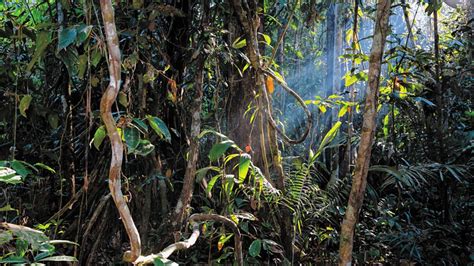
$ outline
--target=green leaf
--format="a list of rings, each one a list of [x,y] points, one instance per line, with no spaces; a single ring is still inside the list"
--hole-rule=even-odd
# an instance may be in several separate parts
[[[341,121],[337,121],[333,126],[326,134],[321,142],[321,143],[316,153],[311,159],[313,161],[320,155],[323,150],[334,138],[336,136],[339,129],[342,123]]]
[[[0,208],[0,212],[16,211],[18,212],[18,210],[13,208],[12,208],[10,204],[6,204],[6,205]],[[1,242],[1,239],[0,241]],[[0,244],[1,246],[1,243]]]
[[[134,127],[130,128],[128,127],[124,129],[124,136],[128,150],[128,153],[132,153],[138,146],[140,141],[139,131],[135,128]]]
[[[277,79],[280,83],[286,84],[286,83],[283,77],[279,72],[273,71],[273,73]]]
[[[63,29],[59,32],[58,39],[58,51],[59,51],[66,48],[75,41],[77,35],[77,31],[75,27],[70,28]]]
[[[49,171],[52,173],[56,173],[56,171],[52,168],[49,166],[42,163],[38,163],[34,164],[34,165]]]
[[[59,121],[59,116],[55,113],[49,113],[47,117],[49,125],[54,129],[56,129],[58,127]]]
[[[148,140],[142,140],[144,139],[140,140],[138,146],[133,151],[133,153],[138,155],[145,156],[152,152],[154,150],[155,146]]]
[[[20,175],[17,175],[17,174],[13,169],[5,167],[0,167],[0,182],[3,182],[9,184],[17,184],[22,183],[22,180]]]
[[[83,43],[89,36],[92,29],[92,25],[88,25],[82,24],[77,26],[76,27],[77,34],[76,39],[76,45],[79,45]]]
[[[24,95],[20,101],[19,108],[19,109],[22,116],[27,117],[26,113],[26,109],[27,111],[29,107],[32,99],[32,96],[30,95]]]
[[[238,38],[233,42],[232,47],[236,49],[239,49],[245,47],[247,45],[246,40],[247,39],[241,39],[240,37]]]
[[[27,263],[27,260],[21,256],[10,256],[2,259],[0,259],[0,263],[4,263],[6,264],[11,263],[9,264],[18,263]]]
[[[98,151],[106,135],[106,131],[104,126],[100,126],[96,131],[94,135],[93,142],[94,146]]]
[[[35,63],[40,59],[48,45],[51,43],[51,36],[50,32],[45,31],[41,31],[37,33],[36,38],[36,47],[35,52],[32,58],[32,59],[27,66],[27,71],[30,72]]]
[[[31,171],[26,168],[24,164],[20,161],[14,160],[15,161],[11,161],[10,165],[12,169],[13,169],[23,178],[24,178],[29,174],[31,174]]]
[[[239,183],[243,183],[243,182],[245,179],[249,170],[250,162],[250,155],[249,155],[245,153],[240,156],[239,165],[239,170],[238,168],[239,174]]]
[[[347,74],[344,76],[345,82],[345,87],[348,87],[352,85],[358,81],[358,78],[354,75]]]
[[[134,124],[136,124],[139,128],[139,129],[143,130],[144,133],[148,133],[148,127],[142,120],[137,118],[133,118],[132,120]]]
[[[262,34],[263,37],[266,43],[266,44],[270,45],[271,44],[271,40],[270,36],[266,34]]]
[[[259,256],[261,249],[262,243],[260,239],[257,239],[253,241],[249,247],[249,255],[253,257]]]
[[[224,234],[220,236],[218,242],[218,249],[222,249],[222,248],[226,242],[228,242],[233,235],[234,234]]]
[[[338,117],[342,117],[343,116],[347,113],[348,109],[348,105],[343,105],[340,109],[338,113]]]
[[[206,194],[210,193],[210,192],[219,178],[223,175],[219,174],[217,175],[212,177],[208,184],[206,188]]]
[[[153,262],[154,264],[154,266],[178,266],[179,264],[175,262],[168,259],[161,258],[157,257],[158,258],[155,258]]]
[[[234,145],[235,145],[233,141],[229,140],[224,140],[226,141],[223,141],[214,145],[213,146],[210,151],[209,156],[209,158],[211,162],[217,161],[227,150],[229,148]]]
[[[91,56],[91,62],[92,66],[96,67],[100,61],[102,57],[102,55],[99,48],[94,48],[96,49],[93,49]]]
[[[297,51],[296,51],[295,55],[296,53],[296,55],[299,59],[303,59],[304,58],[303,53],[299,50]]]
[[[217,171],[215,172],[220,172],[220,168],[219,167],[211,166],[207,166],[209,167],[202,168],[196,171],[196,183],[200,183],[205,176],[206,176],[209,171],[210,170]]]
[[[149,115],[146,116],[146,117],[150,125],[157,135],[169,142],[171,142],[171,135],[166,125],[162,120],[157,117],[153,117]]]
[[[119,92],[118,96],[118,100],[120,104],[124,107],[128,107],[128,99],[127,94],[121,91],[122,92]]]
[[[83,54],[79,56],[78,61],[78,78],[82,79],[84,76],[87,66],[88,58],[86,54]]]
[[[59,261],[68,262],[75,262],[79,261],[74,257],[72,256],[68,256],[62,255],[60,256],[55,256],[49,257],[39,260],[41,262],[47,261],[56,262],[61,262]]]
[[[318,107],[321,113],[325,113],[327,110],[326,106],[322,104],[320,105],[318,105]]]

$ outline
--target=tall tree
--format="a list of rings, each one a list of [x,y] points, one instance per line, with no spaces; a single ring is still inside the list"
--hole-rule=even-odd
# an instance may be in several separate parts
[[[355,225],[356,225],[363,201],[367,182],[367,177],[371,155],[371,151],[376,127],[376,121],[382,58],[388,30],[388,21],[390,13],[391,0],[379,0],[377,6],[377,12],[371,52],[369,60],[368,85],[366,97],[364,115],[357,160],[353,176],[351,192],[350,192],[348,204],[342,225],[341,232],[339,255],[339,265],[351,265]]]

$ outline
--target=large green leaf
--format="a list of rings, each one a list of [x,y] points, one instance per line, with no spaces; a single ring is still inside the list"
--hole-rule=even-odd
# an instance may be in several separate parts
[[[255,257],[259,255],[261,251],[261,249],[262,243],[260,239],[257,239],[253,241],[249,247],[249,255],[253,257]]]
[[[150,125],[157,135],[169,142],[171,142],[171,135],[166,125],[162,120],[157,117],[152,117],[154,116],[147,115],[146,117]]]
[[[71,27],[69,28],[63,29],[59,32],[58,37],[58,51],[59,51],[66,48],[76,40],[77,32],[76,28],[75,27]]]
[[[100,126],[96,131],[94,135],[93,142],[94,146],[98,151],[102,143],[106,135],[106,131],[104,126]]]
[[[26,109],[27,111],[29,107],[32,99],[32,96],[30,95],[24,95],[20,101],[19,108],[19,110],[22,116],[27,117],[26,113]]]
[[[24,163],[20,161],[14,160],[12,162],[11,160],[10,167],[13,169],[23,178],[24,178],[29,174],[31,174],[31,171],[28,169],[26,167]]]
[[[225,140],[221,142],[214,145],[213,146],[210,151],[209,156],[210,161],[212,162],[216,161],[226,152],[228,148],[235,145],[233,141],[229,140]]]
[[[124,129],[124,136],[128,150],[128,153],[132,153],[138,146],[140,141],[139,131],[135,128],[134,127],[130,128],[128,127]]]
[[[334,139],[337,134],[340,127],[342,123],[341,121],[337,121],[333,126],[326,134],[321,142],[321,143],[316,153],[311,159],[313,161],[318,157],[326,146]]]
[[[240,157],[239,164],[239,170],[238,168],[239,174],[239,183],[243,183],[243,182],[245,179],[249,170],[250,162],[250,155],[246,154],[242,154]]]

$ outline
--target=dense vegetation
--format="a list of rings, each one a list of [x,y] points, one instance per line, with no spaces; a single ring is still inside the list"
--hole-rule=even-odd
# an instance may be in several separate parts
[[[28,263],[75,262],[80,265],[115,264],[225,263],[248,264],[391,264],[466,265],[474,262],[473,233],[474,112],[473,103],[474,10],[471,1],[407,0],[350,1],[304,0],[300,1],[262,0],[201,1],[109,0],[9,0],[0,3],[0,263]]]

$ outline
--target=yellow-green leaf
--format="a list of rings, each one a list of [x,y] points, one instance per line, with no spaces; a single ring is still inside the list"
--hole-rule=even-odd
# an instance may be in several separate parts
[[[29,107],[32,99],[32,96],[30,95],[24,95],[20,101],[19,109],[22,116],[27,117],[26,113],[26,109],[27,111]]]

